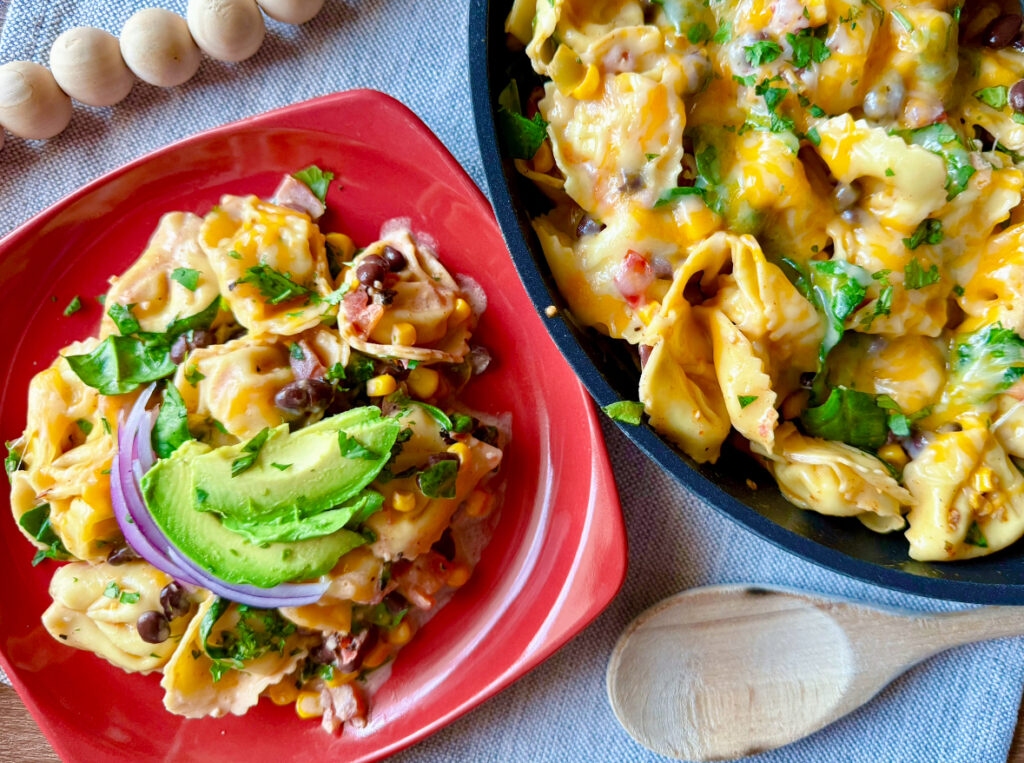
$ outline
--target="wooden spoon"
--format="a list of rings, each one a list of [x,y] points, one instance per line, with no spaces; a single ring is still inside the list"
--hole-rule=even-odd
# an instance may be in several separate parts
[[[639,615],[624,631],[613,652],[607,671],[607,688],[611,705],[620,723],[637,742],[662,755],[690,761],[722,760],[757,754],[799,740],[859,707],[909,667],[947,648],[972,642],[1024,634],[1024,607],[988,607],[943,614],[900,612],[779,589],[731,585],[695,588],[664,600]]]

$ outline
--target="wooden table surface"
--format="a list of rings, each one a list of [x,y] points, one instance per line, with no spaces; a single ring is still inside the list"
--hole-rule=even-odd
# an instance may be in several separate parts
[[[27,763],[48,763],[59,760],[12,689],[4,685],[0,685],[0,761],[16,761]],[[1015,735],[1009,752],[1008,763],[1024,763],[1024,703],[1022,703],[1022,712],[1019,712]]]

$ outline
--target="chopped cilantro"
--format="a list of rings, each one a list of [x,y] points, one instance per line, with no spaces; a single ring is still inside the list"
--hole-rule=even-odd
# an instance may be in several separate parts
[[[748,406],[757,400],[759,396],[753,395],[738,395],[738,401],[742,410]]]
[[[830,57],[830,51],[824,41],[828,29],[826,24],[815,29],[808,28],[801,30],[798,34],[787,33],[786,38],[792,49],[792,62],[798,68],[806,68],[812,63],[822,63]]]
[[[711,37],[711,32],[707,25],[703,22],[697,22],[687,31],[687,38],[691,44],[697,44],[707,42]]]
[[[939,282],[941,278],[937,265],[933,264],[927,271],[915,256],[904,268],[904,288],[908,290],[917,290],[934,284]]]
[[[189,268],[176,268],[171,274],[171,279],[177,282],[185,288],[193,292],[196,290],[201,273],[197,270]]]
[[[988,548],[988,542],[976,520],[972,522],[965,536],[964,541],[967,544],[983,548]]]
[[[252,467],[257,459],[260,451],[266,442],[270,434],[270,429],[265,427],[242,447],[242,455],[236,458],[232,461],[231,468],[231,476],[234,477]]]
[[[330,181],[334,179],[335,175],[329,171],[324,171],[315,165],[310,166],[293,174],[293,177],[305,184],[322,203],[325,203]]]
[[[1007,106],[1008,102],[1008,88],[1005,86],[993,86],[975,91],[973,94],[976,99],[996,110],[1000,110]]]
[[[927,244],[932,245],[940,243],[944,237],[942,223],[939,219],[927,218],[921,221],[910,237],[902,239],[903,243],[908,249],[913,250],[917,249],[921,244]]]
[[[117,582],[111,580],[105,588],[103,592],[103,596],[112,599],[117,599],[120,593],[120,588]]]
[[[772,62],[778,58],[782,51],[779,44],[770,40],[762,40],[744,48],[745,55],[747,62],[754,66],[760,66]]]
[[[64,310],[62,315],[69,317],[82,309],[82,303],[80,297],[76,295],[71,300]]]
[[[287,300],[309,295],[314,293],[310,289],[293,281],[289,275],[278,271],[266,265],[258,265],[247,268],[245,276],[237,280],[237,283],[246,283],[254,285],[269,304],[275,305]]]

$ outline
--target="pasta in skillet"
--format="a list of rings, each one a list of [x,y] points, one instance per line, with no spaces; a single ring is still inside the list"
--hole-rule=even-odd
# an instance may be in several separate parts
[[[204,217],[178,212],[165,214],[137,262],[110,282],[98,335],[72,344],[30,383],[26,428],[6,456],[14,519],[37,550],[34,565],[48,559],[66,562],[53,573],[43,625],[61,643],[96,654],[126,672],[160,672],[166,710],[189,718],[243,714],[265,696],[332,731],[368,723],[368,697],[386,678],[395,655],[469,578],[497,521],[496,489],[509,422],[462,409],[458,394],[490,362],[486,349],[470,344],[484,302],[478,286],[465,292],[437,256],[400,221],[386,223],[380,239],[359,250],[344,233],[322,233],[318,224],[330,175],[312,167],[284,179],[272,199],[226,196]]]
[[[1003,15],[995,4],[965,9],[960,0],[656,0],[515,0],[505,26],[512,46],[521,46],[541,85],[519,74],[499,97],[498,121],[504,148],[551,202],[532,224],[574,321],[636,346],[640,364],[639,403],[619,403],[609,412],[635,423],[644,411],[652,426],[697,462],[715,461],[733,431],[772,474],[784,495],[802,509],[855,518],[879,533],[906,530],[911,558],[948,562],[993,553],[1024,535],[1024,380],[1024,265],[1024,42],[1019,16]]]

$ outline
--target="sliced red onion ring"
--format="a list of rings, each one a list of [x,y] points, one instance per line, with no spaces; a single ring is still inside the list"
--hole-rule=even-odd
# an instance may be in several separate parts
[[[158,569],[182,582],[206,589],[226,599],[256,607],[271,608],[312,604],[320,599],[328,587],[328,583],[283,584],[270,588],[261,588],[250,585],[230,584],[215,577],[190,559],[174,546],[153,519],[146,506],[140,490],[141,477],[156,463],[151,444],[151,433],[157,411],[146,411],[146,406],[156,386],[151,384],[139,397],[126,420],[120,423],[118,434],[118,452],[114,458],[111,474],[111,495],[115,516],[129,546],[141,557]]]

